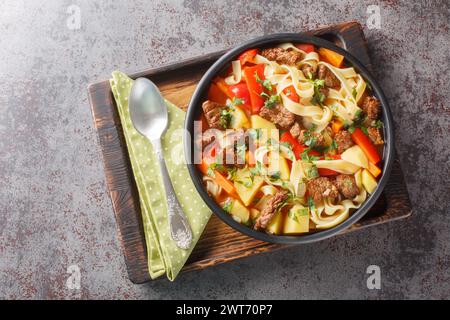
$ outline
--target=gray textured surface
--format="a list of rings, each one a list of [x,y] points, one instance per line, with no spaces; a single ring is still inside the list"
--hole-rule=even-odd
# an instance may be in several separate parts
[[[106,192],[101,157],[87,99],[87,84],[95,80],[104,79],[115,69],[131,72],[228,47],[255,36],[273,32],[292,31],[353,19],[365,24],[367,6],[378,1],[303,1],[254,2],[240,1],[236,4],[225,4],[221,1],[122,1],[72,1],[81,8],[81,30],[70,30],[66,25],[68,1],[32,1],[2,0],[0,7],[0,298],[281,298],[450,298],[449,125],[449,1],[416,3],[393,1],[378,2],[381,9],[381,29],[365,29],[378,78],[393,108],[396,127],[396,147],[402,162],[415,214],[408,220],[375,227],[319,243],[253,257],[201,271],[181,275],[174,284],[164,280],[146,285],[134,285],[128,281],[123,258],[119,246],[111,204]],[[382,290],[369,291],[366,287],[366,267],[371,264],[380,265],[382,273]],[[81,291],[68,290],[66,268],[73,263],[81,267]]]

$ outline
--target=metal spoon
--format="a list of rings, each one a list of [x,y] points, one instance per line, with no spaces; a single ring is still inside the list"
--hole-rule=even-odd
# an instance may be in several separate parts
[[[160,166],[164,186],[167,198],[169,224],[171,236],[177,246],[183,249],[188,249],[192,241],[192,232],[188,221],[176,197],[167,169],[165,162],[161,144],[161,138],[167,129],[168,119],[168,114],[167,107],[162,97],[160,92],[154,83],[145,78],[137,78],[132,87],[129,99],[129,109],[132,122],[137,131],[148,139],[152,143],[154,151],[156,152]]]

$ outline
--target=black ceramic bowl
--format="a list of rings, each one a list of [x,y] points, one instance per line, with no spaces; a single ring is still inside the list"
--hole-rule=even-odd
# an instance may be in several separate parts
[[[261,37],[247,42],[227,52],[213,64],[201,79],[191,99],[187,113],[185,124],[186,131],[184,139],[186,159],[190,175],[197,190],[211,210],[228,225],[244,234],[266,242],[286,244],[295,244],[308,243],[325,239],[337,234],[349,227],[363,217],[375,203],[387,183],[393,161],[393,126],[391,113],[386,99],[381,88],[366,68],[350,53],[328,41],[316,37],[297,34],[283,33]],[[383,156],[383,172],[375,192],[369,196],[359,209],[352,213],[348,219],[333,228],[303,235],[293,236],[273,235],[254,230],[237,222],[214,201],[208,194],[202,182],[202,176],[194,162],[192,151],[194,142],[188,137],[194,137],[194,121],[199,119],[202,111],[201,104],[206,100],[207,92],[213,78],[221,73],[239,54],[248,49],[272,46],[285,42],[300,43],[309,43],[316,46],[330,49],[344,56],[346,64],[355,68],[371,86],[376,97],[380,100],[382,107],[382,119],[384,123],[384,134],[385,142]]]

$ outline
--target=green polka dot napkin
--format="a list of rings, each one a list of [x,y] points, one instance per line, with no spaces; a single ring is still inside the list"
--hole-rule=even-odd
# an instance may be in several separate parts
[[[183,111],[166,100],[169,116],[169,126],[162,140],[162,144],[167,167],[178,199],[190,223],[193,233],[193,241],[190,249],[186,250],[181,249],[176,246],[170,235],[167,213],[167,203],[157,158],[153,152],[151,143],[136,131],[130,119],[128,103],[128,99],[133,80],[123,73],[114,71],[110,80],[110,84],[115,98],[121,121],[132,167],[140,198],[140,202],[147,248],[149,272],[152,280],[166,273],[169,280],[173,281],[185,263],[210,217],[210,211],[198,195],[190,178],[183,154],[183,126],[185,115]]]

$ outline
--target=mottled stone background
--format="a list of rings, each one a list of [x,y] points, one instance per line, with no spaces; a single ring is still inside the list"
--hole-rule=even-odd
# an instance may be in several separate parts
[[[133,298],[156,299],[181,298],[357,298],[450,298],[449,125],[449,5],[448,1],[278,1],[118,1],[70,1],[66,0],[36,1],[1,0],[0,9],[0,298]],[[107,78],[113,69],[131,72],[226,48],[263,34],[312,28],[346,20],[359,20],[364,26],[377,76],[392,106],[396,128],[395,144],[401,160],[414,210],[413,218],[375,227],[318,243],[252,257],[205,270],[181,275],[174,284],[164,280],[144,285],[133,285],[128,279],[118,239],[110,200],[107,194],[100,152],[89,106],[86,89],[89,82]],[[382,290],[366,289],[366,267],[372,264],[380,265],[382,273]],[[81,290],[68,290],[66,268],[75,263],[81,268]],[[367,29],[367,5],[378,4],[381,10],[381,29]],[[70,30],[67,26],[67,9],[73,3],[81,8],[81,30]]]

